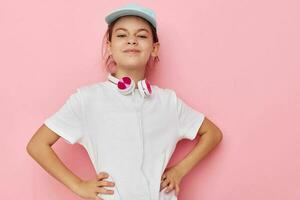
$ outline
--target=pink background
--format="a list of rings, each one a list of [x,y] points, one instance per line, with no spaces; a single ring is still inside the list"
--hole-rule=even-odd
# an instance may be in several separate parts
[[[162,87],[172,88],[188,103],[197,110],[201,111],[222,129],[224,137],[220,145],[196,166],[182,181],[179,200],[296,200],[300,199],[299,187],[300,183],[299,137],[300,85],[299,75],[300,59],[300,27],[299,0],[281,0],[235,0],[219,1],[205,0],[198,1],[137,1],[141,4],[153,8],[157,14],[159,39],[161,43],[160,62],[149,81]],[[1,190],[0,199],[49,200],[81,199],[45,172],[27,153],[25,147],[32,135],[48,116],[57,110],[76,87],[102,81],[105,75],[99,64],[102,37],[106,28],[103,16],[112,9],[118,7],[127,1],[43,1],[31,0],[24,1],[2,0],[0,6],[0,21],[1,111]],[[85,150],[79,145],[70,145],[60,140],[53,147],[59,156],[68,167],[83,179],[94,178],[95,172]],[[195,141],[180,141],[169,165],[173,164],[184,156],[193,146]]]

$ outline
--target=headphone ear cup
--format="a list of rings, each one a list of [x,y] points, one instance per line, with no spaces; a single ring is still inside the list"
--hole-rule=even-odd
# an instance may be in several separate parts
[[[129,94],[134,90],[135,86],[135,82],[130,79],[130,77],[122,77],[122,79],[118,81],[118,88],[121,93],[125,95]]]
[[[118,81],[117,85],[119,89],[123,90],[127,88],[126,84],[123,83],[125,82],[119,81]]]
[[[152,92],[151,87],[149,83],[145,78],[144,80],[142,80],[138,81],[138,88],[140,93],[143,97],[148,96],[150,96]]]
[[[128,77],[122,77],[120,80],[119,79],[117,84],[118,88],[123,90],[131,86],[131,84],[132,80]]]
[[[127,76],[123,77],[122,78],[123,83],[127,84],[125,85],[130,85],[132,81],[130,77],[125,77]]]
[[[152,94],[152,89],[150,83],[146,80],[145,79],[145,83],[148,93],[149,91],[149,95]]]

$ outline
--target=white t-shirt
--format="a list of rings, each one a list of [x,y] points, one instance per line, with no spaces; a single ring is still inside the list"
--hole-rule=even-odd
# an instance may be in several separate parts
[[[180,98],[176,94],[173,90],[152,85],[152,95],[144,98],[140,95],[138,89],[135,89],[134,93],[127,95],[119,93],[117,86],[109,81],[105,81],[79,87],[67,100],[59,110],[45,120],[44,124],[60,136],[70,144],[80,143],[87,151],[97,174],[103,171],[107,172],[110,176],[106,180],[115,182],[115,186],[104,188],[114,190],[114,194],[99,194],[99,196],[105,200],[177,200],[175,193],[175,189],[168,193],[160,190],[161,177],[175,148],[178,141],[185,138],[191,140],[195,138],[200,127],[204,119],[204,114],[195,110],[189,106]]]

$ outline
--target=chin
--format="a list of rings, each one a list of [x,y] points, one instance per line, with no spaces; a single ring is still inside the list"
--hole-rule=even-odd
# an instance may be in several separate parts
[[[122,68],[129,69],[136,69],[140,68],[140,65],[133,65],[127,64],[122,66],[124,67]]]
[[[142,63],[132,62],[127,62],[120,65],[121,66],[123,67],[121,68],[128,69],[138,69],[142,66],[144,65]]]
[[[128,59],[124,62],[120,62],[121,67],[122,66],[126,66],[130,68],[132,68],[136,66],[136,67],[146,65],[144,64],[146,63],[142,62],[132,59]]]

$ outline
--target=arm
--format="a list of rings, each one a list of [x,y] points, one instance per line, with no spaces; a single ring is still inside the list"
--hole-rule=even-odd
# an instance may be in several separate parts
[[[198,134],[202,136],[201,138],[191,152],[188,153],[186,157],[175,165],[170,168],[164,173],[162,177],[160,190],[162,190],[166,187],[168,188],[164,191],[167,193],[170,192],[175,187],[176,196],[178,195],[180,188],[179,186],[182,179],[191,169],[211,151],[222,139],[222,133],[220,129],[216,126],[207,118],[205,117],[200,128],[199,127]]]
[[[207,118],[205,116],[205,118],[198,132],[198,134],[202,136],[201,137],[198,142],[195,146],[192,151],[188,153],[186,157],[175,165],[174,167],[184,176],[201,160],[219,143],[222,139],[223,138],[221,130],[211,121]]]
[[[70,189],[74,192],[81,181],[81,179],[71,172],[62,162],[55,153],[51,147],[60,137],[60,136],[55,133],[43,124],[37,131],[33,136],[27,145],[26,149],[30,156],[39,163],[42,168],[43,168],[51,175]]]

